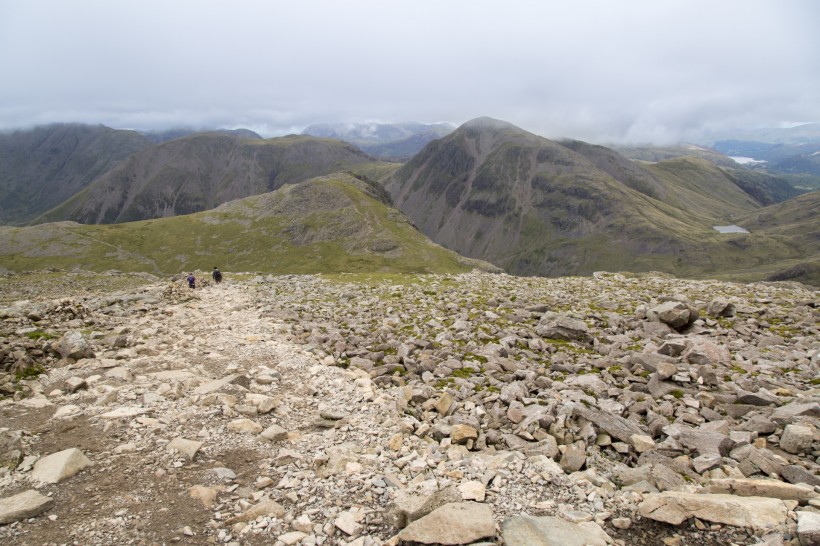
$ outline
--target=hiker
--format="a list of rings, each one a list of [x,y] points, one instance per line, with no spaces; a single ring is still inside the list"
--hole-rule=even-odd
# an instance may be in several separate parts
[[[214,282],[218,284],[221,283],[222,279],[222,274],[219,270],[217,266],[214,266],[213,270],[212,275]]]
[[[188,285],[190,289],[195,289],[196,285],[196,279],[193,273],[191,272],[190,272],[187,278]]]

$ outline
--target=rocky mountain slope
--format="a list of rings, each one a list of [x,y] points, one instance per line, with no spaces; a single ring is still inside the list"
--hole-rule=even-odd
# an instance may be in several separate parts
[[[373,159],[354,147],[335,140],[296,136],[259,140],[216,133],[194,135],[156,145],[132,156],[123,164],[94,181],[90,186],[38,220],[45,221],[71,220],[86,224],[107,224],[174,216],[208,210],[228,201],[272,191],[286,185],[345,169],[354,169],[359,165],[375,163]]]
[[[488,544],[525,545],[815,544],[820,533],[820,392],[817,384],[819,345],[817,292],[792,283],[733,284],[714,281],[685,281],[657,275],[543,279],[481,274],[387,277],[226,275],[223,283],[190,290],[180,283],[124,274],[40,272],[0,277],[0,362],[2,366],[0,413],[0,539],[5,544],[195,543],[306,545]]]
[[[433,240],[464,255],[487,260],[515,274],[538,275],[589,274],[596,270],[661,270],[683,275],[707,275],[754,270],[762,265],[777,267],[789,260],[799,260],[817,254],[817,245],[794,247],[757,232],[742,241],[716,233],[714,226],[734,223],[736,217],[774,200],[776,191],[754,179],[739,180],[713,164],[697,158],[676,159],[650,166],[641,166],[604,147],[573,141],[561,143],[547,140],[500,121],[483,118],[467,123],[450,135],[432,143],[384,182],[396,204]]]
[[[460,272],[476,266],[476,261],[466,259],[431,242],[414,228],[409,220],[393,206],[383,188],[365,177],[344,173],[336,173],[280,188],[275,191],[230,202],[209,211],[160,219],[109,225],[85,225],[68,222],[52,223],[20,228],[0,227],[0,255],[3,269],[17,271],[53,267],[71,269],[81,264],[84,269],[101,271],[112,269],[168,274],[220,264],[225,267],[281,273],[358,272]]]
[[[107,127],[76,124],[58,124],[0,134],[0,224],[23,225],[66,200],[132,154],[151,145],[148,139],[133,131],[116,130]]]

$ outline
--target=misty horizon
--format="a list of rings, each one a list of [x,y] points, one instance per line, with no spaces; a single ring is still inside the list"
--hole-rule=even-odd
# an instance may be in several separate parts
[[[261,2],[231,4],[210,0],[187,2],[77,0],[69,3],[55,0],[0,1],[0,68],[6,76],[0,91],[0,129],[31,127],[59,122],[75,122],[146,131],[179,128],[245,127],[267,137],[300,132],[310,124],[408,120],[458,124],[483,116],[503,120],[547,138],[571,138],[598,143],[654,143],[699,142],[726,131],[779,127],[820,120],[820,39],[814,28],[820,17],[820,4],[807,0],[774,3],[761,0],[671,1],[632,0],[615,3],[587,0],[574,3],[472,1],[393,3],[365,0],[342,3],[320,0],[284,4]]]

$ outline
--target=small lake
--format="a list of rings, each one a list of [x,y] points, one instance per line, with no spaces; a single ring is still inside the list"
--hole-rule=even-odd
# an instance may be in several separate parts
[[[757,164],[766,163],[766,160],[758,160],[750,157],[734,156],[730,156],[730,159],[734,160],[737,163],[742,165],[751,164]]]
[[[729,225],[727,226],[714,226],[712,227],[720,233],[750,233],[746,229],[736,225]]]

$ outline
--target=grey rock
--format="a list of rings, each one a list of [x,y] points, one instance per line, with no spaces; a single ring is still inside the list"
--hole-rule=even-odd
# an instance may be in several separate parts
[[[461,495],[457,488],[451,485],[435,492],[427,495],[403,491],[398,491],[391,510],[391,516],[396,526],[400,528],[404,528],[410,523],[423,517],[443,505],[461,501]]]
[[[94,464],[78,449],[74,448],[70,448],[47,456],[37,461],[34,466],[31,475],[33,480],[44,483],[56,484],[72,477],[84,469]]]
[[[25,519],[34,517],[51,508],[55,504],[53,499],[34,490],[28,490],[18,494],[0,499],[0,525],[4,525]]]
[[[671,491],[661,493],[647,494],[639,507],[639,512],[645,517],[658,521],[678,525],[693,517],[706,521],[747,528],[760,529],[776,528],[785,523],[789,507],[782,500],[759,497],[740,497],[735,495],[715,494],[701,494]]]
[[[429,514],[411,523],[398,534],[399,540],[427,544],[458,545],[469,544],[481,539],[496,536],[495,523],[489,505],[473,502],[448,503],[438,508]]]
[[[604,412],[595,408],[588,408],[581,404],[575,404],[572,408],[572,415],[581,417],[591,422],[611,436],[627,443],[631,443],[633,435],[643,435],[647,433],[635,422],[611,413]]]
[[[785,428],[781,436],[780,443],[780,448],[790,453],[794,454],[810,452],[815,435],[814,430],[810,427],[796,424],[788,424]]]
[[[517,515],[505,519],[502,525],[502,537],[506,546],[605,546],[613,541],[595,522],[572,523],[561,518],[553,516],[534,517],[527,515]]]
[[[719,297],[712,300],[707,306],[707,314],[715,318],[735,316],[736,312],[735,305],[725,298]]]
[[[176,437],[167,445],[167,449],[171,450],[175,450],[184,455],[189,460],[193,460],[203,444],[203,442],[186,439],[181,437]]]
[[[709,482],[708,490],[713,493],[725,493],[747,497],[752,496],[776,498],[786,500],[808,501],[812,499],[820,497],[811,486],[803,484],[799,485],[782,482],[778,480],[766,479],[714,479]]]
[[[792,403],[776,409],[771,415],[771,419],[779,424],[784,425],[794,422],[797,417],[806,416],[820,418],[820,403],[816,402],[808,403]]]
[[[52,343],[52,348],[64,359],[69,359],[79,360],[85,358],[94,358],[95,354],[91,346],[88,341],[82,333],[77,331],[68,331],[58,340]]]
[[[65,388],[67,393],[73,393],[77,391],[86,387],[86,383],[85,379],[77,376],[72,376],[65,381]]]
[[[566,448],[559,463],[564,472],[574,472],[580,470],[586,462],[586,444],[582,441],[577,441],[565,447]]]
[[[803,511],[797,511],[798,522],[797,527],[797,533],[801,546],[817,546],[820,542],[820,513]]]
[[[586,340],[589,329],[584,321],[567,315],[555,315],[550,312],[544,315],[536,328],[536,333],[544,338],[572,341]]]
[[[688,306],[684,303],[676,301],[667,301],[649,311],[648,318],[664,323],[676,330],[682,330],[689,326],[697,317]]]
[[[695,452],[699,455],[713,454],[723,457],[729,455],[734,444],[728,436],[715,432],[686,428],[673,430],[671,426],[664,430],[669,430],[668,434],[676,439],[683,446]]]
[[[820,477],[797,465],[789,465],[783,467],[780,475],[790,483],[795,484],[805,483],[814,487],[820,486]]]

